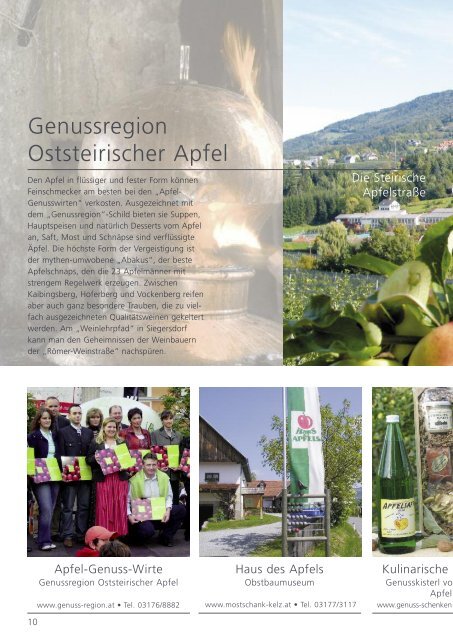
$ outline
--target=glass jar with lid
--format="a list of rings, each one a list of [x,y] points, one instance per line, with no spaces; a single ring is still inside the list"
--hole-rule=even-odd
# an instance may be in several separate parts
[[[427,430],[431,433],[443,433],[452,431],[453,427],[452,410],[452,405],[450,401],[446,400],[438,400],[436,401],[429,401],[425,403],[425,406],[427,418],[426,424]]]

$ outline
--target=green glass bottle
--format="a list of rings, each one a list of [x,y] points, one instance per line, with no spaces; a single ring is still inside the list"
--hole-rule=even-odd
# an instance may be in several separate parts
[[[377,481],[377,499],[379,534],[379,548],[383,553],[392,554],[398,554],[409,553],[415,550],[415,506],[414,481],[399,424],[399,416],[395,415],[386,416],[387,428],[379,466]]]

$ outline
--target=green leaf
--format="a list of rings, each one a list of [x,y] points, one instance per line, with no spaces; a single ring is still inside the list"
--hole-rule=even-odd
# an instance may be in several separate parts
[[[341,356],[361,359],[365,359],[378,355],[381,350],[382,334],[378,325],[369,321],[363,313],[354,310],[351,304],[347,304],[342,311],[337,311],[332,308],[330,298],[322,295],[312,297],[301,321],[286,321],[284,328],[284,358],[291,358],[314,353],[323,360],[322,364],[328,364],[324,356],[328,355],[329,363]]]
[[[330,297],[325,295],[315,295],[317,296],[312,296],[308,304],[304,309],[303,318],[304,321],[310,321],[314,325],[321,328],[330,326],[341,314],[340,311],[333,309]]]
[[[453,318],[453,285],[448,283],[447,283],[445,287],[445,291],[448,297],[448,311],[451,321]]]
[[[328,354],[332,352],[331,348],[325,348],[320,346],[316,332],[309,331],[301,335],[294,336],[284,342],[283,351],[284,358],[291,358],[312,353],[322,354]]]
[[[290,320],[284,323],[283,332],[283,338],[284,340],[291,337],[298,333],[300,329],[304,328],[311,329],[312,323],[308,321],[303,320]]]
[[[383,259],[364,253],[360,253],[352,256],[347,260],[347,265],[358,267],[381,275],[390,276],[398,267],[393,263],[387,260]]]
[[[435,325],[430,321],[419,307],[412,305],[403,304],[402,307],[404,315],[402,320],[395,328],[395,335],[402,336],[423,337],[433,329]]]
[[[372,346],[366,347],[358,351],[348,351],[348,355],[351,359],[360,360],[367,360],[375,356],[379,355],[382,350],[382,346],[380,345],[378,346]]]
[[[347,353],[354,351],[359,351],[368,346],[365,334],[360,325],[355,320],[345,317],[340,317],[330,326],[327,334],[318,333],[318,339],[319,343],[324,345],[325,349],[330,348],[329,350],[334,352]]]
[[[445,286],[440,285],[436,282],[432,282],[432,290],[439,308],[444,312],[442,313],[449,315],[449,306],[448,308],[449,292],[448,294],[449,285],[445,284]],[[448,317],[444,321],[448,321]]]
[[[369,321],[363,313],[354,310],[351,304],[347,304],[343,311],[343,315],[354,320],[361,326],[365,335],[368,345],[373,346],[381,345],[382,339],[382,332],[378,325]]]
[[[444,286],[444,282],[450,269],[452,261],[453,241],[453,216],[450,217],[435,224],[428,228],[419,246],[417,253],[418,257],[430,268],[433,279],[442,286]]]
[[[284,342],[284,357],[294,357],[310,353],[325,354],[340,354],[363,358],[379,354],[380,346],[375,342],[380,341],[380,331],[378,327],[372,327],[364,318],[365,330],[354,318],[340,317],[325,330],[314,328],[310,330],[302,329],[298,332],[293,332],[292,337]]]
[[[426,306],[430,294],[431,276],[429,269],[422,261],[410,261],[397,268],[389,278],[382,285],[378,293],[378,302],[383,303],[396,296],[409,296],[422,306]]]
[[[383,304],[377,302],[377,291],[366,299],[361,308],[361,312],[364,314],[368,321],[378,325],[382,329],[391,330],[396,321]]]
[[[432,513],[429,508],[424,505],[423,508],[423,516],[424,526],[426,530],[431,533],[437,534],[441,534],[442,530],[436,521]]]
[[[329,366],[338,360],[338,354],[327,353],[320,356],[314,359],[311,359],[304,362],[304,366]]]

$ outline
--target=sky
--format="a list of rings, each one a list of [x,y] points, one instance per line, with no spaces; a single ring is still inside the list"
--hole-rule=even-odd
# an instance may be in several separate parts
[[[200,414],[210,424],[249,460],[251,470],[255,472],[257,479],[277,479],[276,475],[268,467],[263,467],[258,442],[262,434],[272,438],[276,434],[271,430],[272,418],[275,415],[282,417],[282,388],[200,388]],[[328,388],[318,387],[321,404],[330,404],[335,412],[341,409],[344,398],[351,401],[351,415],[361,415],[361,388]]]
[[[319,0],[315,3],[310,0],[284,0],[284,140],[315,131],[336,121],[388,107],[431,93],[452,89],[451,70],[453,63],[453,1],[445,0],[381,0],[378,4],[373,0]]]

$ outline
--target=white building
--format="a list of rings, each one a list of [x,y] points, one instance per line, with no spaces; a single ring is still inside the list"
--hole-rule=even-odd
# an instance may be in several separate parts
[[[303,160],[303,164],[305,168],[318,168],[323,159],[323,155],[319,155],[317,156],[312,156],[307,159]]]
[[[371,161],[378,160],[378,156],[375,153],[371,152],[363,155],[362,158],[365,161]]]
[[[230,518],[241,519],[243,515],[243,505],[241,489],[247,487],[247,483],[251,481],[251,472],[247,458],[230,443],[205,420],[200,416],[199,425],[199,441],[200,445],[199,462],[199,496],[200,518],[201,523],[213,515],[220,509],[225,513],[228,508]]]
[[[390,225],[403,224],[409,228],[414,228],[421,225],[424,226],[430,225],[445,219],[453,215],[453,208],[439,208],[427,213],[410,214],[405,210],[401,208],[399,203],[393,199],[384,199],[379,204],[379,208],[370,212],[364,213],[358,212],[350,214],[340,214],[334,219],[348,227],[359,226],[366,228],[377,228],[387,221]]]
[[[401,223],[411,228],[419,225],[420,214],[409,214],[406,210],[402,210],[399,203],[393,199],[384,199],[379,204],[378,209],[368,212],[358,212],[351,214],[341,214],[336,216],[335,220],[342,223],[348,227],[358,225],[367,228],[377,228],[386,222],[393,224]]]
[[[282,507],[282,502],[283,484],[281,480],[264,480],[263,508],[266,511],[276,511],[280,512]],[[247,484],[248,488],[257,488],[263,481],[254,480]]]
[[[433,224],[450,217],[453,216],[453,208],[438,208],[428,213],[420,215],[420,221],[426,225]]]
[[[343,162],[346,164],[351,164],[356,163],[357,160],[361,158],[357,155],[347,155],[343,157]]]
[[[299,159],[284,159],[282,163],[296,167],[300,167],[302,163],[303,162]]]
[[[379,203],[378,210],[381,211],[387,211],[405,213],[404,209],[402,212],[400,205],[397,200],[388,198],[383,200]]]

